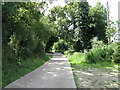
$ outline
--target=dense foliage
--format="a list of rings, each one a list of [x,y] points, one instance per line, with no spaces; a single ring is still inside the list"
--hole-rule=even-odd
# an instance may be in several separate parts
[[[46,43],[46,42],[53,33],[52,28],[50,23],[49,25],[49,20],[47,16],[43,16],[45,15],[41,12],[43,8],[45,3],[37,3],[25,2],[21,3],[16,2],[18,3],[3,3],[3,11],[2,16],[4,16],[3,19],[2,23],[3,23],[3,59],[4,60],[8,58],[9,60],[13,60],[15,59],[20,61],[21,60],[32,56],[36,54],[42,55],[46,51],[44,51]],[[16,57],[12,57],[12,56],[15,56]],[[11,56],[10,58],[9,54]]]
[[[6,2],[2,3],[2,17],[3,15],[2,22],[2,44],[3,48],[2,49],[3,53],[2,58],[3,59],[2,63],[2,72],[3,76],[2,81],[3,81],[2,86],[3,87],[15,80],[19,78],[29,72],[30,72],[38,67],[51,58],[46,55],[45,54],[45,47],[48,39],[55,34],[55,32],[52,26],[52,23],[48,23],[50,22],[48,17],[44,15],[44,11],[43,13],[44,8],[46,5],[46,3],[42,2],[41,3],[31,2]]]
[[[86,62],[91,63],[103,62],[103,61],[119,63],[120,61],[120,54],[118,48],[120,48],[120,44],[112,44],[108,45],[105,43],[109,42],[110,37],[114,34],[116,29],[114,26],[107,26],[107,15],[106,8],[99,2],[97,3],[95,7],[90,7],[89,3],[87,2],[76,2],[66,1],[66,5],[62,7],[63,6],[56,6],[50,9],[50,13],[49,15],[45,15],[45,13],[48,8],[48,2],[44,2],[44,0],[41,0],[43,1],[38,3],[34,2],[6,2],[2,3],[2,17],[3,15],[2,22],[2,43],[3,49],[2,47],[3,56],[2,54],[3,60],[3,73],[5,76],[3,81],[4,81],[5,85],[4,86],[10,82],[16,79],[10,79],[10,81],[6,81],[6,77],[9,76],[9,72],[4,69],[8,69],[6,63],[10,66],[12,62],[14,68],[15,67],[21,67],[25,62],[28,63],[27,60],[34,57],[39,56],[45,56],[46,51],[47,52],[53,52],[51,51],[57,52],[73,54],[75,52],[81,52],[81,54],[75,54],[77,60],[80,56],[84,61],[88,61]],[[33,62],[31,60],[28,65]],[[29,66],[24,66],[27,67]],[[112,21],[111,24],[112,25]]]
[[[120,63],[120,59],[119,61],[120,57],[119,50],[120,44],[118,43],[114,43],[107,45],[105,44],[101,41],[97,40],[96,36],[92,41],[92,49],[90,51],[85,54],[85,59],[88,63],[92,63],[105,62],[109,62]]]
[[[86,59],[88,63],[93,63],[104,62],[105,61],[112,62],[112,57],[114,50],[112,48],[107,46],[102,46],[104,47],[97,48],[92,50],[86,54]]]
[[[116,47],[115,45],[111,47],[114,47],[114,52],[112,57],[115,63],[120,63],[120,43],[117,43]]]
[[[95,7],[91,8],[90,7],[88,3],[88,2],[68,2],[66,3],[68,4],[63,7],[57,6],[52,9],[51,10],[51,14],[49,16],[51,21],[53,21],[54,25],[57,24],[56,26],[58,30],[58,37],[60,37],[60,39],[64,39],[67,43],[70,49],[73,49],[78,52],[81,51],[83,51],[85,49],[90,49],[91,47],[91,39],[94,37],[98,37],[99,40],[101,40],[106,43],[107,42],[106,33],[106,25],[107,15],[105,7],[104,7],[99,1]]]
[[[60,39],[60,40],[54,43],[53,50],[55,52],[59,52],[64,53],[64,51],[68,50],[68,46],[66,42],[64,40]]]
[[[70,59],[71,64],[82,65],[95,64],[104,63],[106,65],[105,63],[116,64],[114,63],[119,64],[120,62],[120,56],[119,52],[120,54],[119,50],[120,44],[113,43],[109,45],[103,45],[101,46],[100,44],[93,48],[89,51],[85,53],[79,52],[78,53],[74,52],[71,53],[71,51],[66,51],[65,53],[68,57],[69,61]]]
[[[107,12],[105,7],[99,2],[98,2],[95,7],[91,8],[89,12],[90,15],[92,19],[91,22],[90,26],[92,30],[92,32],[93,34],[94,32],[93,37],[95,36],[98,37],[98,40],[102,40],[105,44],[107,42],[106,33],[107,18]]]

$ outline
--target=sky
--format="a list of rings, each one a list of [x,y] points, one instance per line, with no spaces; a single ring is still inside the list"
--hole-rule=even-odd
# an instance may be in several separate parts
[[[120,0],[90,0],[86,0],[88,1],[90,6],[94,7],[98,1],[102,3],[106,8],[107,4],[107,1],[109,2],[110,18],[111,20],[116,21],[118,20],[118,3]],[[49,8],[53,8],[52,7],[60,5],[60,6],[64,6],[65,4],[64,0],[56,0],[51,4],[49,4]],[[47,15],[51,12],[48,11],[46,11],[46,15]]]
[[[91,6],[95,6],[95,4],[99,1],[106,7],[107,5],[107,1],[108,1],[109,5],[110,15],[110,19],[116,21],[118,20],[118,3],[120,0],[92,0],[88,0],[88,1]]]

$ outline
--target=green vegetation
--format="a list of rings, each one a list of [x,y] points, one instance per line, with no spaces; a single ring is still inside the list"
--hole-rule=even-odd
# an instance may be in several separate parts
[[[110,62],[112,63],[108,62],[104,62],[94,63],[90,64],[85,61],[85,57],[84,53],[76,53],[76,51],[73,55],[69,55],[67,56],[70,62],[73,69],[80,69],[82,68],[78,66],[83,66],[82,70],[84,68],[86,69],[87,68],[104,68],[109,69],[118,70],[118,64],[114,63]],[[84,67],[85,66],[86,66],[88,67]]]
[[[103,62],[107,61],[108,62],[112,62],[113,59],[112,59],[114,51],[111,47],[109,47],[106,45],[102,46],[104,47],[92,49],[91,51],[86,54],[86,58],[85,58],[88,63],[92,63]]]
[[[44,49],[46,45],[47,40],[53,35],[54,35],[55,31],[53,33],[53,30],[51,26],[51,24],[49,24],[49,20],[47,16],[44,16],[44,14],[38,10],[40,9],[42,10],[45,5],[45,3],[43,2],[39,3],[23,2],[19,2],[15,3],[11,2],[10,3],[6,2],[2,4],[3,13],[2,13],[4,17],[3,18],[3,38],[3,60],[11,58],[13,60],[13,58],[11,56],[17,57],[15,58],[18,62],[24,59],[28,58],[35,54],[37,54],[41,55],[45,53],[45,51]],[[11,52],[10,57],[8,53],[7,55],[7,57],[5,53],[11,51],[10,54]]]
[[[48,60],[49,60],[51,56],[46,56],[45,49],[47,41],[51,37],[55,34],[56,31],[53,29],[52,25],[53,24],[48,22],[50,22],[49,17],[44,15],[44,12],[43,13],[42,10],[44,11],[44,7],[46,6],[46,3],[44,2],[37,3],[35,2],[2,2],[2,17],[3,15],[2,22],[2,44],[3,48],[2,49],[2,70],[3,68],[2,75],[2,87],[4,87],[13,81],[21,77],[35,69],[40,66]]]
[[[66,51],[68,47],[67,45],[68,44],[63,41],[65,40],[60,39],[60,40],[54,43],[53,48],[53,52],[59,52],[64,53],[64,51]]]
[[[41,0],[43,1],[38,3],[36,2],[2,2],[2,17],[2,43],[3,49],[2,47],[3,73],[3,87],[20,77],[29,72],[40,66],[42,64],[47,60],[50,59],[46,57],[46,52],[59,52],[64,53],[69,56],[68,57],[72,66],[79,65],[84,65],[92,67],[106,67],[113,68],[115,69],[120,62],[120,43],[110,44],[110,37],[114,35],[115,32],[117,32],[117,28],[114,26],[115,22],[110,21],[110,25],[108,27],[107,24],[107,12],[105,7],[99,2],[97,3],[95,7],[90,7],[89,3],[87,2],[76,2],[66,1],[66,5],[62,7],[63,6],[56,6],[50,9],[50,13],[49,15],[45,15],[45,13],[48,8],[48,3],[52,2],[54,1],[46,2],[45,0]]]
[[[2,87],[4,87],[12,82],[17,79],[18,79],[28,73],[34,70],[45,63],[47,61],[52,57],[50,56],[47,55],[43,56],[39,56],[31,58],[26,59],[21,65],[17,64],[13,61],[3,60],[3,68],[2,66],[3,70],[2,77],[3,75],[2,80]]]
[[[108,38],[115,33],[115,29],[114,26],[110,28],[107,28],[107,12],[105,7],[99,2],[95,5],[97,6],[91,8],[88,2],[70,2],[68,1],[64,7],[58,6],[53,7],[50,11],[52,13],[48,15],[50,19],[51,23],[52,22],[54,26],[54,29],[58,30],[57,31],[56,36],[54,37],[58,37],[56,41],[54,41],[59,43],[59,40],[63,39],[65,44],[67,44],[68,49],[78,52],[82,51],[83,53],[85,49],[88,50],[92,48],[91,38],[92,40],[95,37],[99,38],[97,39],[99,40],[106,44],[108,43]],[[62,46],[54,44],[53,43],[51,39],[51,42],[48,42],[52,45],[48,48],[56,47],[59,48]],[[55,50],[53,51],[57,51],[59,50]],[[112,21],[111,24],[113,25]],[[70,28],[71,27],[73,28]],[[109,30],[110,29],[112,30]]]
[[[78,63],[78,65],[84,62],[85,61],[85,57],[84,53],[80,53],[76,52],[74,53],[72,54],[74,55],[68,55],[68,58],[71,64],[73,65],[77,65]]]
[[[107,11],[105,7],[99,2],[95,5],[97,6],[94,6],[94,7],[90,9],[89,13],[92,19],[91,22],[90,26],[92,30],[92,32],[93,34],[94,32],[93,37],[98,37],[98,40],[103,41],[105,43],[107,43],[106,33],[106,29],[107,21],[106,23],[107,17]]]
[[[120,45],[118,45],[114,43],[113,44],[106,46],[108,45],[101,46],[101,48],[97,48],[93,49],[88,52],[84,53],[79,52],[75,52],[71,55],[72,54],[67,54],[67,56],[73,68],[79,69],[80,67],[78,66],[88,66],[84,68],[104,68],[109,69],[118,70],[118,66],[120,65],[118,61],[118,57],[120,60],[120,56],[118,52],[116,55],[116,49],[117,51],[116,47]],[[101,56],[103,55],[104,57]]]

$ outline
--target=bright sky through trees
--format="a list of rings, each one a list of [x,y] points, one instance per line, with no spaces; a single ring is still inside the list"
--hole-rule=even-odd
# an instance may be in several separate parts
[[[118,20],[118,3],[120,0],[93,0],[87,0],[91,6],[95,6],[95,4],[99,1],[106,7],[106,5],[107,1],[109,2],[110,15],[110,19],[114,20],[114,21]]]
[[[110,19],[114,20],[114,21],[118,20],[118,3],[120,0],[92,0],[87,0],[92,7],[95,6],[98,1],[100,1],[106,8],[106,5],[107,1],[109,2],[110,14]],[[65,5],[65,1],[63,0],[56,0],[51,4],[49,4],[49,8],[51,8],[58,5],[63,6]],[[47,15],[51,12],[48,11],[46,11],[46,15]]]

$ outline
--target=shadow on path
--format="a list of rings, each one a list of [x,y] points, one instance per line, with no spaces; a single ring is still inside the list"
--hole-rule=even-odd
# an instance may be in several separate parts
[[[54,53],[53,56],[53,58],[40,67],[19,79],[15,81],[4,88],[76,88],[73,76],[73,73],[71,69],[70,64],[68,61],[68,60],[65,55],[64,55],[60,53]]]

